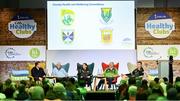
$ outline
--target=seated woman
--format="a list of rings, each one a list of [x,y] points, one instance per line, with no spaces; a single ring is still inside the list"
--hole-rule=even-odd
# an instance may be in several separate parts
[[[83,63],[82,67],[83,68],[78,71],[78,78],[79,82],[85,82],[88,86],[88,88],[91,84],[91,76],[90,78],[91,74],[88,67],[87,63]]]

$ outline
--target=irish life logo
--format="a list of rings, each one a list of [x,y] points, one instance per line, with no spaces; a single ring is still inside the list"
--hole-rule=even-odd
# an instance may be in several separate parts
[[[11,22],[8,23],[8,30],[12,32],[12,34],[16,36],[18,38],[28,38],[37,30],[36,25],[37,27],[37,23],[33,20],[32,16],[29,15],[25,13],[19,13],[13,17]]]
[[[153,37],[163,39],[161,38],[166,38],[170,35],[173,30],[175,30],[175,24],[172,20],[172,18],[167,14],[162,12],[158,12],[156,13],[155,13],[149,17],[148,21],[145,23],[145,30],[149,32]]]
[[[177,57],[179,53],[179,52],[178,48],[174,47],[170,47],[168,50],[168,56],[170,56]]]

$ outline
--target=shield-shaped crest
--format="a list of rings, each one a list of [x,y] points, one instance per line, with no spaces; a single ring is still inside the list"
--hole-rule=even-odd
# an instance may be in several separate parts
[[[61,12],[62,21],[64,25],[72,25],[74,21],[74,17],[75,15],[73,11],[68,9],[63,9]]]
[[[68,44],[73,42],[74,38],[74,31],[72,30],[65,30],[63,31],[62,32],[62,39],[64,43]]]
[[[112,41],[112,29],[101,29],[101,39],[103,43],[111,43]]]
[[[101,16],[102,18],[106,23],[111,19],[112,15],[112,8],[101,8]]]

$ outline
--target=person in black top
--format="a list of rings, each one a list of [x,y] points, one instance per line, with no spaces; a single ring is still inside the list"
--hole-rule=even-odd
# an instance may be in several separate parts
[[[137,67],[132,73],[132,75],[136,77],[141,76],[145,75],[144,74],[144,70],[142,66],[142,62],[140,61],[137,62]]]
[[[88,67],[87,63],[83,63],[81,71],[80,69],[78,74],[79,80],[84,81],[88,86],[88,88],[91,84],[91,76],[90,78],[91,74]]]
[[[44,71],[40,66],[40,62],[35,62],[35,67],[33,67],[31,71],[31,75],[32,75],[35,81],[42,81],[45,76],[46,75]]]
[[[173,84],[173,56],[170,56],[169,59],[169,83]]]

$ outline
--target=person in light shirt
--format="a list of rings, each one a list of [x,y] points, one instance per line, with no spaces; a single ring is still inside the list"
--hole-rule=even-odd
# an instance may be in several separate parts
[[[63,69],[61,63],[57,63],[55,67],[56,68],[53,68],[52,72],[52,76],[57,77],[67,77],[68,75],[64,68]]]

